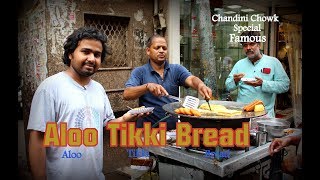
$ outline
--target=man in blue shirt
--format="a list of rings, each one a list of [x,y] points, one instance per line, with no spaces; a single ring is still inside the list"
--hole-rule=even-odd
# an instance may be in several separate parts
[[[133,100],[139,98],[139,105],[147,107],[155,107],[153,113],[147,117],[137,120],[137,127],[143,127],[143,122],[151,122],[153,125],[162,119],[166,117],[166,113],[161,106],[175,101],[165,96],[168,95],[179,96],[179,86],[190,87],[196,90],[206,99],[210,99],[212,96],[212,90],[208,87],[197,77],[193,75],[184,67],[178,64],[170,64],[166,58],[167,52],[167,43],[164,37],[158,35],[154,35],[148,39],[146,52],[149,57],[148,63],[133,70],[129,79],[125,85],[126,87],[123,96],[125,100]],[[164,120],[167,124],[167,130],[175,129],[177,120],[178,119],[172,116]]]
[[[277,58],[265,55],[260,52],[260,42],[258,42],[260,35],[259,31],[245,31],[240,35],[246,37],[250,37],[247,39],[255,39],[255,42],[242,42],[243,49],[247,57],[238,61],[234,66],[228,77],[225,82],[226,87],[228,91],[232,91],[238,89],[238,93],[237,100],[239,102],[249,103],[254,100],[258,99],[262,100],[268,113],[267,116],[270,117],[275,117],[274,106],[275,104],[276,94],[287,92],[289,89],[290,81],[281,63]],[[252,78],[252,80],[248,80],[247,78]],[[246,78],[247,80],[243,80]]]

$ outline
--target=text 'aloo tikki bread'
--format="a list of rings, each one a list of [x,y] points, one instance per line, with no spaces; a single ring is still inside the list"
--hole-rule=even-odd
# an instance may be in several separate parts
[[[260,105],[258,104],[264,105],[262,101],[260,100],[255,100],[253,101],[247,105],[243,107],[243,110],[249,112],[254,111],[256,105]],[[260,107],[261,109],[261,106]]]

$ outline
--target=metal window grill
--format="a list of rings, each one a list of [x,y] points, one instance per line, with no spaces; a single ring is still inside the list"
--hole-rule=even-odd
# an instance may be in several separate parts
[[[121,17],[104,15],[88,14],[84,14],[84,22],[85,26],[92,26],[98,28],[102,32],[104,32],[107,37],[107,44],[108,54],[105,60],[101,65],[102,68],[108,68],[127,67],[129,66],[128,61],[127,41],[128,27],[129,22],[130,18],[126,17]]]

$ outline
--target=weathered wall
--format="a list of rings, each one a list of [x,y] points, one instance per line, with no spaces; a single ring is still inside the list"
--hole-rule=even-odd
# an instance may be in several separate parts
[[[30,108],[33,95],[35,91],[38,86],[47,76],[47,62],[48,58],[47,53],[46,29],[45,27],[46,23],[45,18],[46,17],[45,10],[45,2],[38,2],[33,4],[33,5],[29,11],[24,10],[24,14],[21,15],[18,24],[18,47],[19,69],[22,84],[21,88],[21,92],[23,108],[23,117],[25,129],[26,129],[27,125]],[[28,133],[25,133],[26,147],[28,147],[28,140],[29,138]]]
[[[49,0],[45,1],[38,1],[25,13],[20,15],[19,22],[19,51],[20,71],[24,86],[23,97],[25,100],[30,99],[39,83],[45,78],[63,70],[66,68],[62,61],[63,49],[63,43],[66,37],[76,28],[83,26],[83,21],[84,13],[90,13],[102,15],[108,15],[128,17],[130,18],[128,29],[128,41],[130,66],[126,69],[118,69],[98,71],[92,78],[102,83],[108,94],[114,111],[120,111],[127,110],[126,104],[132,106],[136,106],[138,101],[123,102],[122,95],[124,84],[129,77],[131,71],[130,67],[135,67],[144,64],[147,60],[145,53],[145,43],[148,36],[152,35],[153,31],[153,24],[152,20],[153,12],[153,1],[141,0],[130,1],[126,0],[102,1],[80,1],[60,1]],[[25,105],[27,112],[31,102],[27,100]]]
[[[147,62],[147,58],[145,52],[145,45],[147,38],[153,34],[153,1],[147,0],[97,0],[93,1],[81,0],[71,1],[57,0],[30,0],[25,2],[24,10],[19,13],[18,45],[20,74],[22,81],[23,118],[26,126],[28,122],[28,118],[32,99],[34,93],[39,84],[47,77],[62,71],[66,68],[62,61],[63,49],[63,43],[66,37],[75,29],[84,25],[84,13],[89,13],[103,15],[121,16],[130,18],[128,29],[128,49],[130,56],[129,61],[130,67],[126,68],[100,70],[92,77],[104,86],[109,97],[114,112],[126,110],[128,105],[132,107],[137,106],[137,101],[124,102],[122,99],[122,93],[124,88],[124,84],[127,80],[133,67],[139,66]],[[126,152],[124,148],[107,148],[107,143],[105,143],[104,172],[107,173],[112,171],[121,166],[128,165],[129,161]],[[106,142],[110,139],[107,132],[104,136]],[[26,135],[26,147],[28,147],[28,132]]]

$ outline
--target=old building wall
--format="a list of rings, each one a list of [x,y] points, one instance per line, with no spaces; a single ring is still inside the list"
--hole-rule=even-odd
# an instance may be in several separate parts
[[[27,12],[25,9],[24,14],[19,16],[18,23],[18,48],[19,70],[19,77],[21,77],[21,86],[22,116],[24,123],[24,127],[26,130],[28,119],[29,113],[33,95],[35,91],[38,86],[47,76],[47,62],[48,58],[47,53],[46,29],[45,27],[46,23],[45,19],[46,15],[45,11],[45,4],[42,0],[38,2],[33,4]],[[28,133],[25,133],[25,143],[28,148]]]
[[[43,0],[33,1],[29,0],[24,3],[29,3],[26,10],[20,13],[18,19],[18,37],[19,45],[18,49],[19,55],[19,71],[22,82],[23,117],[26,130],[32,98],[35,91],[39,84],[47,77],[57,73],[66,69],[62,61],[63,49],[63,43],[68,35],[75,29],[84,25],[84,14],[93,14],[123,17],[129,18],[128,31],[127,35],[128,39],[127,43],[129,58],[128,57],[127,67],[102,68],[92,77],[102,84],[108,95],[114,112],[126,111],[128,106],[134,107],[138,106],[137,101],[123,101],[122,96],[124,85],[134,67],[139,66],[147,62],[147,57],[145,51],[145,45],[148,37],[153,34],[153,1],[145,0],[112,0],[82,1],[67,1]],[[111,172],[120,167],[129,164],[129,160],[125,148],[108,148],[109,133],[105,133],[104,138],[104,157],[105,173]],[[26,147],[28,147],[28,133],[26,133]]]

